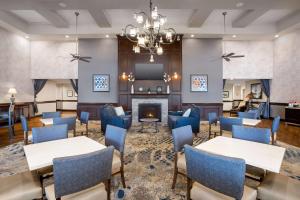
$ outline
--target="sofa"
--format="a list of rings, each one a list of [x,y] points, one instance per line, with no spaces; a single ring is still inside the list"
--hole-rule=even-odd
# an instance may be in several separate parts
[[[170,129],[172,129],[188,125],[191,125],[193,133],[197,134],[200,130],[200,108],[196,106],[192,106],[191,109],[191,111],[188,117],[181,116],[185,113],[181,112],[169,112],[168,119],[168,125]]]
[[[106,127],[108,124],[111,125],[126,129],[128,130],[131,126],[132,120],[132,118],[129,112],[125,112],[125,114],[123,115],[118,116],[113,105],[105,105],[101,107],[100,106],[99,113],[100,111],[101,126],[101,130],[105,135]]]

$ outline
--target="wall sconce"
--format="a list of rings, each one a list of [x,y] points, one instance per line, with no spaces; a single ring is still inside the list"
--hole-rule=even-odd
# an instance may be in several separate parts
[[[176,81],[178,79],[178,75],[177,72],[174,72],[173,77]]]
[[[121,77],[123,80],[127,80],[127,76],[125,72],[123,72],[121,76]]]

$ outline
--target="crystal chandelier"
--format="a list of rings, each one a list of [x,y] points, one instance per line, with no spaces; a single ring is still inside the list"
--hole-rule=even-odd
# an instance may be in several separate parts
[[[159,14],[157,6],[156,5],[153,9],[152,0],[150,0],[150,12],[148,16],[146,12],[142,11],[134,14],[134,18],[138,24],[136,26],[132,24],[128,24],[122,31],[121,36],[125,36],[134,43],[133,50],[136,53],[140,53],[142,48],[150,52],[150,62],[154,62],[154,54],[161,55],[163,54],[163,50],[162,45],[165,44],[172,44],[175,40],[179,41],[180,37],[173,28],[163,28],[167,20],[166,16]]]

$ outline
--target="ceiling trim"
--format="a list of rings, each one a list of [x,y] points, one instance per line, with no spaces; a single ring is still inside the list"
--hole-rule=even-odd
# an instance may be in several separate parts
[[[105,15],[103,10],[100,10],[96,8],[89,8],[88,10],[91,15],[99,27],[111,27],[111,25],[106,16]]]
[[[254,10],[247,10],[243,13],[236,19],[232,22],[232,27],[237,28],[244,28],[251,24],[252,23],[257,19],[266,13],[269,9],[256,9]]]
[[[206,20],[209,16],[212,13],[213,9],[196,9],[192,14],[189,20],[189,22],[188,26],[191,27],[201,27]]]

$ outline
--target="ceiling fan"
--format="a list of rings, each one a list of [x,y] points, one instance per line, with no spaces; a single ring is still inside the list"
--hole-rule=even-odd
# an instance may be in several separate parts
[[[70,62],[72,62],[76,60],[79,61],[89,62],[88,63],[91,61],[88,59],[92,59],[92,57],[86,56],[80,56],[78,50],[78,35],[77,31],[78,25],[78,17],[80,13],[77,11],[75,12],[76,20],[76,52],[75,54],[71,53],[72,58]]]
[[[230,62],[232,58],[238,58],[245,57],[245,55],[235,55],[237,54],[233,52],[227,53],[226,54],[226,50],[225,41],[224,43],[224,52],[225,52],[222,56],[222,57],[225,61]],[[226,18],[227,12],[224,12],[222,13],[224,17],[224,36],[226,33]]]

